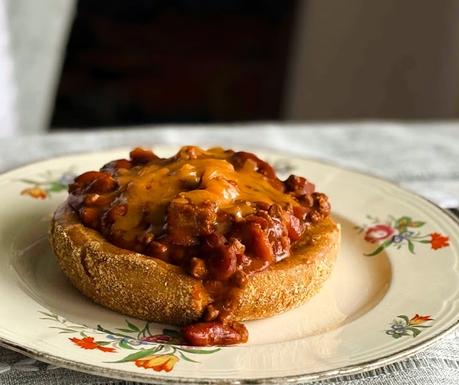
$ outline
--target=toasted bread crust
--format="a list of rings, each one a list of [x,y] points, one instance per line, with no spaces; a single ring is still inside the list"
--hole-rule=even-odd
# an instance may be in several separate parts
[[[199,320],[211,300],[201,281],[186,274],[181,268],[151,257],[116,247],[104,239],[98,232],[82,225],[74,211],[64,202],[56,211],[50,225],[50,241],[60,267],[75,287],[92,300],[111,309],[133,317],[157,322],[181,325]],[[327,218],[307,230],[307,236],[301,240],[291,256],[250,277],[247,286],[243,289],[234,313],[235,320],[241,321],[268,317],[299,306],[316,293],[331,273],[339,247],[340,233],[339,227],[331,218]]]

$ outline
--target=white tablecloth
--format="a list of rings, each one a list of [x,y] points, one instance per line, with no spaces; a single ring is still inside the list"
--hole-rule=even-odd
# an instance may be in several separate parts
[[[122,128],[116,130],[92,132],[65,132],[43,136],[19,137],[0,140],[0,172],[29,162],[58,155],[115,147],[140,145],[153,147],[157,144],[186,144],[217,145],[236,148],[272,148],[327,161],[387,178],[428,197],[446,207],[459,206],[459,122],[414,124],[364,122],[340,124],[276,125],[271,124],[257,125],[146,127],[142,129]],[[362,375],[346,377],[322,382],[323,384],[338,383],[357,385],[370,383],[383,385],[404,384],[459,384],[459,332],[455,331],[427,350],[408,359]],[[128,384],[122,381],[100,378],[50,366],[0,347],[0,384]]]

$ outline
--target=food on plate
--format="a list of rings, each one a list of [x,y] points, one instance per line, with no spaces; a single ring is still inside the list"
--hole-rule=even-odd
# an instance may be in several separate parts
[[[340,233],[339,227],[330,216],[330,205],[326,195],[315,191],[315,186],[303,177],[291,175],[284,181],[280,180],[271,166],[252,153],[214,148],[206,150],[193,146],[185,146],[170,158],[160,158],[150,150],[137,148],[131,151],[129,159],[117,159],[106,164],[98,171],[88,171],[78,176],[69,186],[69,197],[55,212],[50,228],[50,240],[60,266],[75,287],[94,301],[116,311],[145,320],[181,325],[184,338],[190,345],[225,345],[247,342],[248,333],[241,321],[265,318],[299,306],[316,293],[332,271],[339,245]]]

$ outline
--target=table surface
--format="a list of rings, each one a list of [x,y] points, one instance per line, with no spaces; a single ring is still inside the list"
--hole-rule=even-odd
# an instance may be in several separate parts
[[[433,200],[444,207],[459,207],[459,122],[400,123],[394,122],[350,122],[333,124],[281,125],[272,124],[209,126],[169,126],[136,128],[122,127],[116,129],[79,132],[62,132],[41,136],[13,137],[0,140],[0,172],[38,160],[73,153],[89,152],[113,147],[154,146],[160,144],[180,145],[185,144],[216,145],[237,148],[270,148],[325,161],[386,178]],[[320,382],[320,384],[391,384],[459,384],[459,330],[455,331],[428,349],[407,359],[361,375],[348,376]],[[0,347],[0,384],[120,384],[125,385],[129,382],[83,374],[45,364]]]

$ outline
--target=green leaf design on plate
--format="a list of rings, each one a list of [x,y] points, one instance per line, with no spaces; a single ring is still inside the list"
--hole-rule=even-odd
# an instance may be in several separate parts
[[[36,185],[40,183],[34,180],[28,179],[19,179],[18,181],[28,184],[31,184]]]
[[[140,329],[135,325],[130,322],[127,319],[125,320],[128,326],[131,331],[140,332]]]
[[[68,187],[59,182],[52,182],[48,188],[47,187],[48,192],[59,192],[64,190]]]
[[[393,243],[393,239],[392,238],[385,241],[381,244],[373,251],[371,253],[365,254],[363,255],[368,256],[373,256],[378,254],[384,250],[387,247]]]
[[[404,229],[412,222],[412,218],[407,216],[404,216],[395,221],[395,227],[398,229]]]
[[[130,346],[128,342],[124,339],[123,339],[119,342],[119,346],[124,349],[136,350],[134,348]]]
[[[421,332],[421,331],[414,327],[407,327],[406,329],[412,332],[413,334],[413,338],[420,334]]]
[[[400,318],[404,320],[406,324],[409,324],[409,317],[405,315],[398,315],[397,318]]]
[[[414,221],[409,224],[409,227],[418,228],[424,226],[426,222],[420,221]]]
[[[118,363],[134,361],[148,356],[154,354],[160,350],[160,347],[154,347],[156,348],[144,349],[138,351],[127,356],[120,360],[116,361],[109,361],[112,363]]]
[[[409,251],[413,254],[415,254],[415,247],[412,241],[408,239],[407,238],[408,243],[408,247]]]
[[[179,350],[178,351],[178,352],[181,358],[182,358],[186,361],[195,363],[199,363],[199,361],[192,360],[192,359],[188,357]]]

